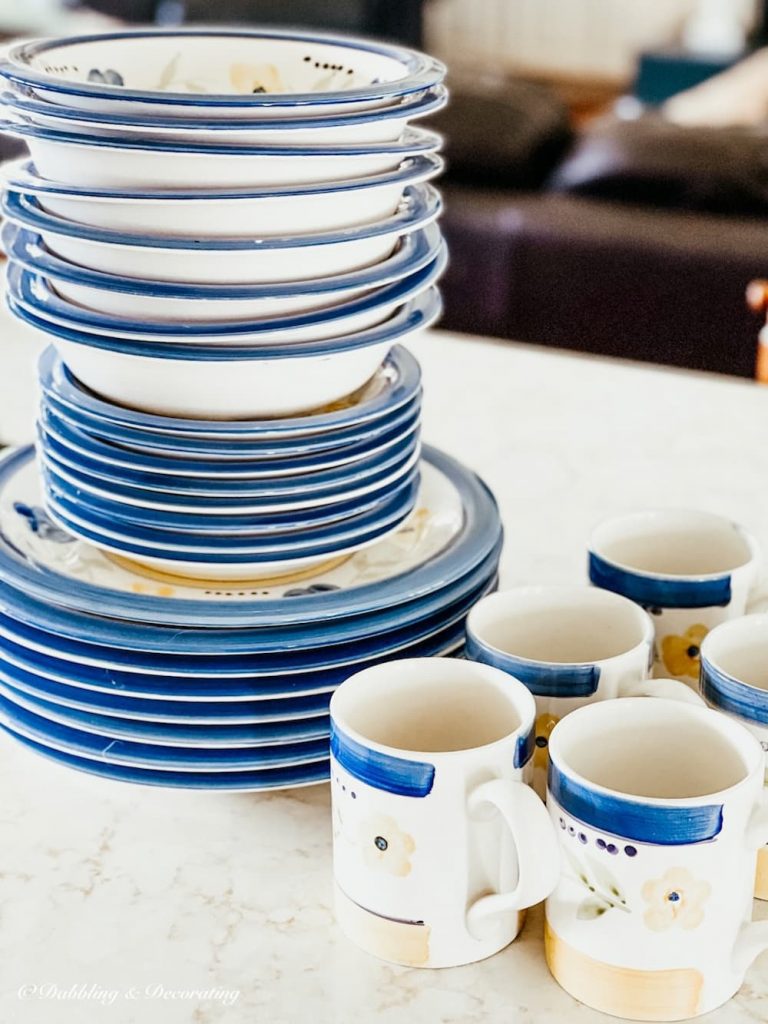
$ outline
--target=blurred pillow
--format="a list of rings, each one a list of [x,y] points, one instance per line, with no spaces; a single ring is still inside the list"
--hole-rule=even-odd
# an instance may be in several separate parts
[[[633,122],[611,118],[587,131],[569,156],[554,173],[548,184],[552,190],[662,207],[744,215],[768,215],[768,138],[748,129],[689,128],[669,123],[656,114],[648,114]]]
[[[451,96],[448,106],[428,122],[430,126],[446,137],[445,154],[448,164],[448,176],[454,180],[474,185],[481,184],[511,188],[534,188],[540,185],[552,171],[572,137],[567,108],[549,88],[533,84],[515,81],[494,89],[464,88],[459,84],[450,82]]]

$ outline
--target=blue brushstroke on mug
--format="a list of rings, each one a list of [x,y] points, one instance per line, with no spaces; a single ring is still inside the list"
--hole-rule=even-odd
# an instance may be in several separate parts
[[[515,768],[521,768],[525,767],[534,755],[535,749],[536,734],[534,725],[528,732],[517,739],[515,750],[513,763]]]
[[[768,691],[736,680],[716,668],[706,660],[702,658],[700,680],[701,694],[707,702],[721,710],[757,723],[768,727]]]
[[[665,609],[689,609],[725,606],[730,604],[732,597],[731,574],[711,579],[667,579],[639,574],[611,564],[594,553],[589,552],[589,578],[594,585],[624,596],[645,607]]]
[[[666,846],[688,845],[712,841],[721,833],[723,824],[723,805],[685,806],[663,806],[638,802],[626,797],[598,792],[570,778],[561,771],[554,762],[550,760],[548,782],[549,795],[572,817],[596,829],[619,837],[653,845]]]
[[[419,798],[427,797],[433,788],[436,767],[427,763],[400,758],[386,753],[368,748],[347,736],[331,721],[331,753],[336,760],[348,773],[367,785],[396,795]]]
[[[577,665],[559,664],[546,664],[519,659],[513,655],[490,648],[478,641],[476,637],[469,632],[466,647],[467,657],[471,660],[498,668],[523,683],[533,695],[541,697],[578,698],[591,696],[597,692],[600,679],[600,668],[592,664]]]

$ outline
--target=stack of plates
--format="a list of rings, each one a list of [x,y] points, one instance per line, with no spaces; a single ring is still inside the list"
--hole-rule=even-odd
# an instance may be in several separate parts
[[[502,531],[493,498],[472,474],[434,449],[421,450],[421,372],[402,344],[429,326],[441,312],[437,282],[447,258],[438,226],[441,198],[429,182],[440,170],[439,137],[412,124],[446,103],[442,64],[410,50],[351,39],[243,29],[129,33],[31,42],[8,49],[0,65],[7,130],[27,140],[32,159],[6,168],[2,236],[10,261],[6,296],[12,312],[52,342],[41,361],[37,447],[12,454],[0,466],[0,724],[20,741],[63,763],[118,778],[167,785],[263,789],[321,781],[328,773],[328,700],[335,686],[357,668],[391,657],[452,653],[462,646],[464,618],[475,601],[495,585]]]
[[[59,527],[46,513],[31,448],[8,455],[0,465],[0,606],[2,725],[24,744],[63,763],[114,778],[146,783],[224,789],[258,789],[310,784],[328,776],[328,702],[334,688],[351,672],[387,658],[451,653],[463,645],[463,620],[473,603],[494,587],[502,536],[495,502],[477,478],[445,455],[426,448],[417,512],[394,535],[323,571],[274,582],[242,581],[235,586],[205,584],[157,573],[103,553]]]

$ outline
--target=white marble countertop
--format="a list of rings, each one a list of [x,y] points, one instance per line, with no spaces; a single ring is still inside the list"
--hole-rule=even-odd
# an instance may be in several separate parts
[[[331,912],[329,798],[327,787],[268,796],[203,794],[146,789],[98,780],[50,765],[0,738],[0,1020],[5,1024],[251,1024],[256,1021],[272,1024],[439,1024],[597,1024],[608,1019],[573,1002],[549,977],[542,955],[540,910],[531,914],[521,939],[486,963],[434,973],[386,966],[356,950],[337,932]],[[426,373],[426,438],[466,461],[482,474],[498,495],[507,529],[503,581],[579,581],[584,575],[584,541],[593,523],[605,515],[651,504],[681,504],[725,512],[743,521],[768,546],[768,390],[743,382],[648,368],[433,332],[414,346]],[[713,1024],[755,1024],[768,1020],[768,956],[761,958],[733,1003],[707,1018]],[[0,346],[0,404],[15,441],[30,429],[30,374],[3,372],[2,353],[11,351],[7,331]],[[768,903],[757,914],[768,919]]]

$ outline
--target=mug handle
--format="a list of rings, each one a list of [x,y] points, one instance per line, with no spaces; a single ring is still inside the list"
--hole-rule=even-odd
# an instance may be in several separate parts
[[[690,687],[682,681],[673,679],[646,679],[622,695],[626,697],[657,697],[669,699],[700,706],[707,706],[703,698]]]
[[[732,956],[733,970],[739,974],[744,974],[759,955],[768,949],[768,920],[757,922],[749,922],[743,925],[738,934]],[[750,818],[745,838],[745,845],[750,849],[758,849],[768,844],[768,788],[764,788],[760,802]]]
[[[516,848],[518,867],[518,880],[515,888],[507,892],[483,896],[476,900],[467,910],[467,926],[471,933],[490,917],[531,907],[549,896],[557,884],[560,873],[560,850],[553,824],[543,803],[526,783],[495,778],[480,785],[470,794],[468,802],[470,813],[477,811],[486,803],[496,807],[510,830]]]

